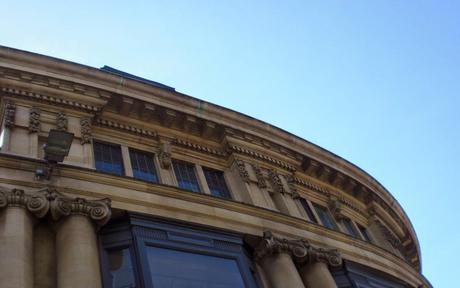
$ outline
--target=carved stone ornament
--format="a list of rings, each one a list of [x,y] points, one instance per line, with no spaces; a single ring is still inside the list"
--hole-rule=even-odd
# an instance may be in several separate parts
[[[235,161],[238,172],[241,178],[244,182],[249,183],[250,181],[250,179],[248,171],[246,170],[245,163],[241,160],[237,160]]]
[[[16,106],[14,102],[8,101],[5,105],[5,126],[8,127],[13,127],[15,122]]]
[[[257,180],[257,186],[260,188],[267,188],[266,181],[264,176],[262,173],[261,169],[258,165],[254,164],[252,164],[252,167],[256,176]]]
[[[36,217],[40,218],[46,215],[49,209],[50,205],[45,193],[41,191],[30,192],[26,192],[20,189],[13,189],[9,190],[0,188],[0,208],[11,207],[21,207],[26,209],[36,216]]]
[[[333,196],[332,195],[329,199],[328,205],[329,209],[336,220],[341,220],[343,217],[342,213],[341,215],[341,210],[342,206],[341,202],[337,197]]]
[[[83,198],[72,198],[64,196],[57,194],[54,199],[50,202],[50,209],[53,220],[57,221],[58,220],[63,217],[71,215],[82,215],[88,217],[96,223],[99,227],[104,225],[110,220],[111,214],[111,200],[108,198],[97,200],[87,200]]]
[[[81,144],[84,144],[91,143],[92,138],[91,125],[91,119],[89,118],[83,118],[80,120],[81,134]]]
[[[40,132],[40,118],[41,110],[37,107],[33,107],[30,109],[29,122],[29,126],[28,128],[30,133]]]
[[[318,262],[322,262],[334,267],[340,266],[342,263],[342,258],[339,252],[334,249],[326,249],[313,247],[309,242],[303,239],[291,240],[276,237],[269,231],[265,231],[262,240],[256,248],[254,254],[256,261],[260,261],[265,257],[281,253],[286,253],[290,255],[296,264],[301,266]]]
[[[268,172],[270,183],[271,183],[273,188],[276,193],[281,193],[283,194],[287,192],[284,188],[283,184],[279,176],[276,172],[275,170],[269,170],[269,174]]]
[[[172,164],[171,155],[171,147],[169,143],[162,143],[160,147],[159,158],[161,167],[164,169],[168,169],[170,168]]]
[[[63,112],[59,112],[56,119],[57,130],[62,131],[67,131],[68,125],[68,120],[66,114]]]
[[[291,174],[287,174],[289,175],[285,175],[285,178],[288,184],[288,185],[290,192],[291,195],[293,199],[296,199],[300,197],[300,194],[299,194],[297,189],[296,186],[295,176]]]

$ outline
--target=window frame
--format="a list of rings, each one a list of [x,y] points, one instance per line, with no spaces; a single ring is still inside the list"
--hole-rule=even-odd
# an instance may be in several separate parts
[[[172,159],[172,168],[177,185],[178,188],[194,193],[198,193],[203,194],[204,192],[201,181],[200,181],[197,169],[196,164],[182,160],[176,159]],[[176,168],[175,163],[183,165],[190,166],[191,166],[193,170],[193,174],[195,178],[197,187],[198,187],[198,191],[194,191],[190,189],[184,188],[180,186],[180,182],[177,175],[176,170]]]
[[[159,172],[155,160],[156,155],[154,153],[134,148],[128,146],[129,162],[132,172],[132,178],[138,180],[156,184],[160,183]],[[139,178],[135,176],[135,170],[133,165],[133,161],[134,161],[131,153],[138,153],[150,157],[153,167],[154,175],[156,179],[156,181],[151,181],[141,178]]]
[[[235,233],[219,231],[211,228],[160,218],[153,217],[136,213],[128,212],[124,221],[120,224],[109,224],[102,229],[99,235],[101,266],[104,288],[111,288],[110,275],[106,250],[130,247],[131,259],[133,266],[133,273],[135,273],[136,287],[153,287],[147,252],[148,246],[167,249],[234,260],[246,288],[255,288],[262,287],[260,279],[255,268],[255,264],[251,262],[243,242],[242,236]]]
[[[324,227],[331,230],[339,231],[338,225],[337,224],[332,215],[327,207],[316,203],[312,203],[318,217],[319,223]],[[332,227],[327,226],[324,222],[318,210],[322,210],[326,216],[330,219],[330,223],[332,223]]]
[[[122,145],[113,143],[106,141],[101,140],[93,139],[92,144],[94,167],[97,172],[104,173],[111,175],[118,176],[126,176],[125,165],[123,156]],[[107,146],[118,147],[120,150],[120,156],[121,174],[116,174],[106,170],[101,170],[97,168],[96,151],[95,146],[96,144],[107,145]]]
[[[301,206],[307,217],[308,222],[312,223],[317,224],[319,223],[317,218],[318,218],[310,205],[309,201],[306,199],[302,197],[300,197],[299,200]]]
[[[200,167],[202,168],[203,173],[207,187],[209,190],[210,195],[216,197],[229,200],[233,200],[235,198],[234,197],[230,189],[225,176],[225,172],[221,170],[216,169],[205,166]],[[210,184],[207,177],[206,171],[210,172],[214,172],[221,173],[221,181],[222,181],[226,191],[223,192],[227,194],[228,195],[218,195],[214,195],[212,192],[211,186],[208,184]]]
[[[357,239],[360,238],[358,230],[355,226],[354,223],[354,221],[349,218],[345,217],[342,220],[341,218],[340,224],[342,228],[343,232],[349,236]],[[351,235],[349,232],[345,223],[347,221],[348,221],[351,229]]]
[[[374,241],[372,237],[369,232],[369,230],[366,226],[359,223],[356,223],[359,233],[361,240],[365,241],[369,243],[374,243]]]

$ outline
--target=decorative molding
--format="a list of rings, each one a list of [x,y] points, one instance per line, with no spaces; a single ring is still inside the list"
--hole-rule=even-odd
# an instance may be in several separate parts
[[[169,143],[161,143],[160,147],[159,158],[160,164],[163,169],[168,169],[170,168],[172,164],[171,155],[171,147]]]
[[[63,217],[71,215],[82,215],[88,217],[96,223],[99,227],[104,225],[110,220],[111,216],[111,200],[108,198],[97,200],[87,200],[83,198],[72,198],[58,194],[59,193],[54,193],[52,198],[50,200],[50,210],[53,220],[57,221],[58,220]]]
[[[256,164],[251,164],[252,167],[256,177],[257,181],[257,186],[262,189],[267,188],[266,180],[265,179],[264,175],[263,175],[260,167]]]
[[[240,176],[243,181],[243,182],[250,183],[250,177],[245,165],[245,162],[237,159],[238,160],[235,160],[236,165],[238,172]]]
[[[13,127],[15,122],[16,106],[16,104],[15,103],[11,101],[7,101],[5,107],[5,127]]]
[[[281,168],[285,169],[291,172],[295,172],[296,168],[292,165],[285,162],[255,151],[236,145],[232,144],[229,144],[228,147],[229,150],[238,153],[250,156],[252,158],[264,161],[277,166]]]
[[[144,129],[132,126],[127,124],[123,124],[118,122],[113,121],[104,119],[98,119],[96,123],[101,126],[103,126],[114,129],[125,131],[136,134],[153,138],[157,138],[157,133],[154,131]]]
[[[180,146],[188,148],[196,151],[205,153],[210,154],[221,157],[225,157],[227,155],[225,152],[212,148],[198,144],[185,140],[177,138],[176,137],[173,141],[174,144]]]
[[[330,196],[329,198],[328,205],[329,209],[333,216],[336,220],[340,220],[344,217],[341,212],[342,208],[342,201],[335,196]]]
[[[268,170],[268,174],[269,180],[273,189],[274,189],[274,192],[283,194],[288,192],[284,189],[284,188],[283,184],[279,176],[275,170],[272,169]]]
[[[40,118],[41,112],[40,108],[34,106],[30,108],[29,119],[29,123],[28,130],[29,128],[29,133],[35,133],[40,131]]]
[[[290,192],[291,195],[293,199],[296,199],[300,197],[300,195],[298,192],[295,181],[295,176],[291,174],[286,174],[288,175],[284,175],[285,178],[287,182]]]
[[[77,109],[93,113],[98,112],[102,109],[99,107],[74,101],[61,98],[53,96],[49,96],[37,93],[12,88],[2,87],[1,90],[2,92],[14,95],[25,98],[27,98],[44,102],[51,104],[64,106],[65,107],[69,107],[73,109]]]
[[[306,239],[290,240],[276,237],[269,231],[265,231],[262,240],[255,249],[254,256],[256,261],[260,261],[266,257],[282,253],[287,253],[293,258],[294,262],[301,266],[311,264],[318,262],[322,262],[334,267],[342,266],[342,258],[339,252],[335,249],[314,248]]]
[[[65,113],[61,111],[62,112],[59,112],[56,118],[56,124],[57,130],[62,131],[67,131],[68,127],[68,121],[67,117]]]
[[[14,189],[8,190],[0,188],[0,208],[11,207],[21,207],[26,209],[36,216],[38,218],[44,217],[47,213],[50,207],[50,205],[45,193],[41,191],[30,192],[26,192],[20,189]]]
[[[83,118],[81,119],[80,120],[81,138],[81,144],[91,143],[92,138],[91,125],[91,119],[89,118]]]

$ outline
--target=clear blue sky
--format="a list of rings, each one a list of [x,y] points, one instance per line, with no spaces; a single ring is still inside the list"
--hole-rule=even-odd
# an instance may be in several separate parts
[[[391,191],[410,217],[420,239],[424,273],[435,287],[454,287],[460,271],[458,260],[460,241],[460,194],[458,183],[460,179],[460,1],[163,1],[1,1],[0,44],[53,56],[96,67],[107,65],[175,87],[179,91],[247,114],[292,132],[345,158],[367,171]]]

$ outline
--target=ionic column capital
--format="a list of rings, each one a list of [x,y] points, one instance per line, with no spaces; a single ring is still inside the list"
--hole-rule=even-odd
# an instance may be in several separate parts
[[[286,239],[279,238],[274,236],[271,231],[264,231],[263,238],[256,248],[254,254],[256,261],[258,261],[268,256],[275,255],[275,254],[284,253],[291,254],[292,249],[290,241]]]
[[[44,217],[47,213],[49,209],[50,205],[48,200],[46,194],[41,191],[30,192],[26,192],[20,189],[14,189],[8,190],[4,189],[0,189],[0,208],[11,207],[21,207],[29,211],[33,214],[38,218]]]
[[[95,222],[98,226],[102,226],[106,224],[110,219],[111,215],[111,200],[107,198],[96,200],[87,200],[83,198],[72,198],[60,195],[56,195],[54,199],[50,203],[50,209],[53,220],[57,221],[58,220],[63,217],[71,215],[82,215],[88,217]]]
[[[276,237],[269,231],[265,231],[263,238],[255,250],[255,257],[256,261],[260,260],[265,257],[281,253],[285,253],[291,255],[292,259],[299,265],[304,265],[318,262],[322,262],[331,266],[336,267],[342,265],[342,258],[337,249],[328,249],[313,247],[308,241],[303,239],[291,240]]]
[[[315,263],[320,262],[324,263],[333,267],[337,267],[342,265],[342,258],[340,254],[336,249],[332,249],[316,248],[310,245],[304,248],[306,250],[304,255],[295,255],[294,260],[297,263],[301,265],[311,264]]]

